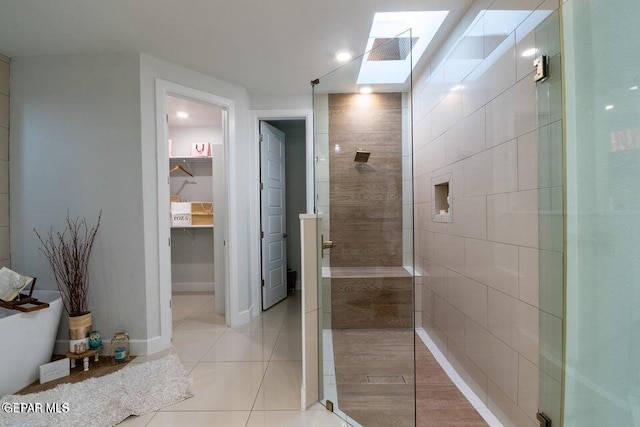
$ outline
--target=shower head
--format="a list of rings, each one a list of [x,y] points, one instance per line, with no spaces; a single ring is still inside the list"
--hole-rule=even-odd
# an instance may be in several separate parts
[[[366,163],[368,160],[371,153],[369,151],[365,151],[359,148],[356,152],[354,160],[354,162]]]

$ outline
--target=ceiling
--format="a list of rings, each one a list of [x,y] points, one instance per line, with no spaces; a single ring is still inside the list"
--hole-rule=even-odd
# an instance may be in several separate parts
[[[461,17],[472,0],[321,0],[108,0],[0,0],[0,51],[12,57],[38,55],[118,53],[144,53],[247,88],[250,94],[301,94],[309,91],[309,82],[339,66],[334,57],[338,49],[351,50],[356,56],[364,52],[374,13],[387,11],[450,10],[449,14],[426,55],[432,53]]]
[[[222,108],[218,106],[194,101],[172,96],[167,96],[167,105],[168,125],[180,127],[193,126],[222,126]],[[185,112],[190,115],[185,118],[178,117],[177,112]]]

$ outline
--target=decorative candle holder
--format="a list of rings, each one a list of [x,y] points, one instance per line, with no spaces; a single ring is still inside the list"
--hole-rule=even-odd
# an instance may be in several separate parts
[[[129,361],[130,355],[130,342],[128,334],[125,332],[117,332],[111,342],[111,364],[117,364]]]

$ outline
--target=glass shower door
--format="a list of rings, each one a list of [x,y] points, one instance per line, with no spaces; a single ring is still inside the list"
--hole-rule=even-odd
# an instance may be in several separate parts
[[[322,303],[320,326],[320,394],[322,402],[353,425],[372,426],[415,426],[413,232],[411,135],[410,131],[411,115],[410,101],[411,85],[411,38],[408,32],[397,37],[373,41],[375,49],[319,79],[314,86],[316,212],[319,216],[317,233],[324,245],[319,258],[319,299]]]

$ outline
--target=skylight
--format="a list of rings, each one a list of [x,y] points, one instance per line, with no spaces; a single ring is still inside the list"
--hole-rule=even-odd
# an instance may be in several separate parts
[[[402,84],[406,81],[411,71],[425,51],[442,24],[449,12],[445,11],[422,11],[420,12],[387,12],[375,14],[366,48],[367,53],[363,57],[357,81],[358,84]]]

